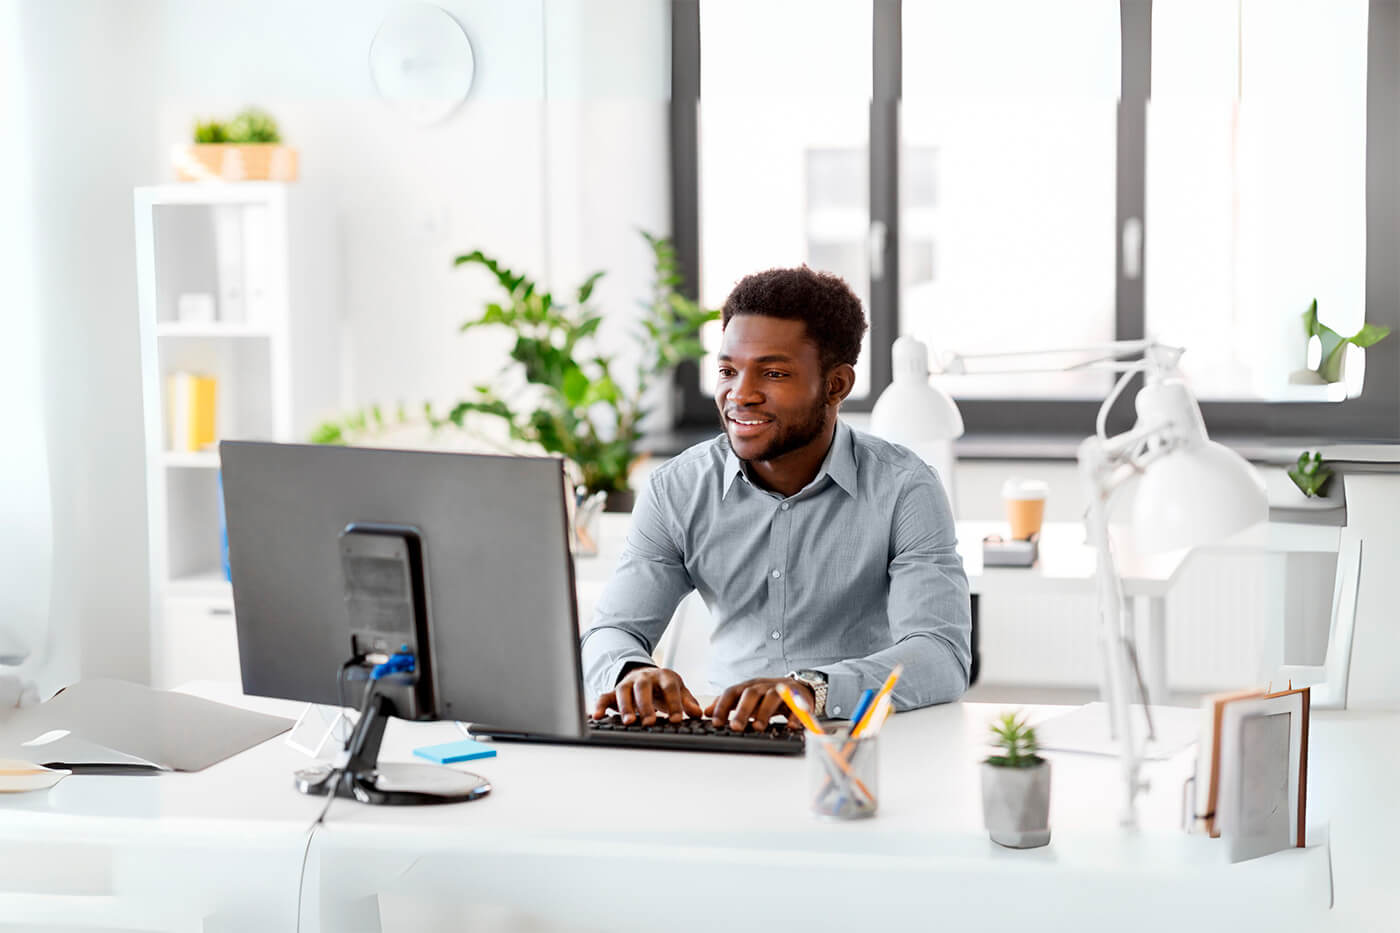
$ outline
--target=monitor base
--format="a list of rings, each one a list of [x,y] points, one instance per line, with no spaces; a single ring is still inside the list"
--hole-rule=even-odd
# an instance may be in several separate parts
[[[437,765],[409,763],[379,763],[372,771],[340,774],[335,789],[335,795],[374,805],[416,805],[463,802],[481,798],[491,791],[492,785],[482,776]],[[337,771],[328,764],[295,771],[295,786],[301,793],[313,796],[326,796],[327,782]]]

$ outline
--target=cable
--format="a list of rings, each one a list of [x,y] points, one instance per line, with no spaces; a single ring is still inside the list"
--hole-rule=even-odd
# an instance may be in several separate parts
[[[300,866],[296,902],[296,932],[300,933],[300,924],[302,913],[302,902],[306,869],[309,862],[309,852],[318,826],[323,825],[329,810],[336,797],[336,786],[345,772],[345,764],[332,769],[325,783],[326,790],[326,801],[319,813],[306,830],[307,838]],[[346,707],[344,691],[344,676],[347,670],[360,665],[362,658],[352,657],[341,666],[337,673],[337,694],[342,710]],[[361,705],[362,718],[375,687],[375,680],[367,680],[365,695]],[[345,738],[346,751],[353,736],[353,732]]]

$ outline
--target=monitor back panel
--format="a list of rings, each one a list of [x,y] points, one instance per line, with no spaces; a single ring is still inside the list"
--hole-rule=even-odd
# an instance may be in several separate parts
[[[584,716],[572,560],[568,546],[562,465],[559,459],[224,441],[221,452],[230,562],[244,692],[323,704],[338,704],[337,672],[351,652],[338,538],[351,522],[409,525],[417,529],[422,538],[436,700],[434,711],[440,718],[490,722],[503,727],[568,736],[580,735]],[[354,684],[345,700],[358,706]]]

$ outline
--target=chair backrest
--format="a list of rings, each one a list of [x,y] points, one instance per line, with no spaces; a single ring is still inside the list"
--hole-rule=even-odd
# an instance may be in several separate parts
[[[1313,708],[1345,709],[1354,636],[1364,541],[1361,536],[1350,529],[1343,529],[1338,551],[1337,567],[1326,656],[1322,665],[1292,665],[1281,667],[1279,674],[1280,681],[1291,681],[1294,687],[1312,686],[1310,701]]]

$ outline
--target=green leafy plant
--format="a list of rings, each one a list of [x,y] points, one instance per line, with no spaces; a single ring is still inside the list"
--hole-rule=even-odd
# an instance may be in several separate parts
[[[1299,457],[1295,466],[1288,470],[1288,475],[1297,487],[1308,497],[1316,497],[1325,495],[1325,491],[1333,475],[1333,471],[1325,465],[1320,451],[1311,453],[1304,451]]]
[[[194,130],[194,142],[201,144],[231,143],[236,144],[266,144],[279,143],[281,139],[277,123],[271,115],[257,108],[247,108],[226,123],[217,120],[197,121]]]
[[[1039,748],[1034,729],[1028,725],[1024,715],[1010,712],[1003,714],[989,726],[1001,753],[986,757],[985,763],[1000,767],[1021,768],[1033,767],[1044,760],[1037,754]]]
[[[1305,331],[1308,338],[1316,337],[1320,340],[1321,352],[1320,362],[1314,371],[1327,383],[1341,382],[1341,369],[1346,353],[1346,346],[1350,344],[1362,349],[1375,345],[1388,336],[1391,330],[1383,325],[1364,324],[1357,333],[1349,337],[1344,337],[1318,321],[1317,302],[1315,298],[1303,315]]]
[[[703,324],[718,318],[718,312],[706,310],[676,291],[682,282],[670,240],[640,231],[653,252],[654,270],[651,294],[633,336],[639,355],[631,380],[617,380],[618,355],[602,351],[596,338],[604,316],[591,301],[602,271],[589,275],[575,290],[572,306],[562,303],[525,274],[515,272],[480,250],[455,258],[454,266],[477,265],[491,272],[504,295],[460,326],[462,332],[485,327],[503,328],[515,334],[504,376],[521,372],[526,384],[508,392],[495,385],[477,385],[469,398],[456,402],[442,415],[425,403],[423,417],[436,430],[450,425],[466,429],[471,416],[486,416],[503,422],[511,439],[564,457],[575,466],[579,483],[591,491],[623,492],[629,489],[628,476],[640,457],[639,447],[648,393],[657,380],[680,362],[704,355],[698,335]],[[318,427],[312,441],[323,443],[347,443],[390,424],[376,407]],[[409,422],[401,406],[396,424]]]
[[[194,141],[199,144],[219,144],[228,142],[228,133],[226,125],[216,120],[196,121],[194,132]]]

